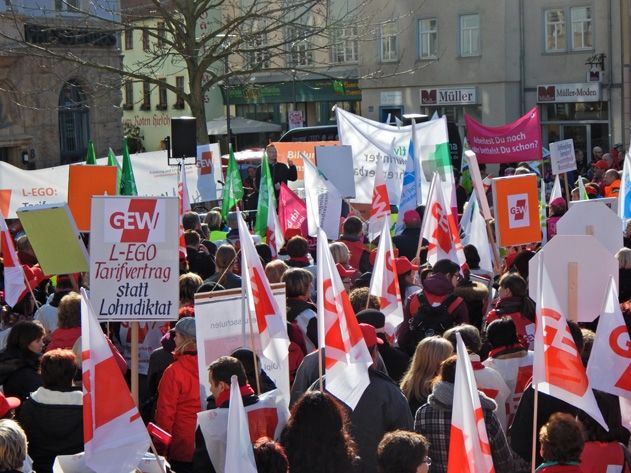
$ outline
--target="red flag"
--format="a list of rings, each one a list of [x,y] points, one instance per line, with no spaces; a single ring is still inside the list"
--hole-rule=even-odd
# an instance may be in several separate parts
[[[23,268],[19,261],[14,245],[13,240],[5,221],[0,214],[0,247],[3,256],[4,274],[4,297],[7,304],[12,307],[17,303],[28,289],[25,280],[25,276]]]
[[[301,234],[306,237],[308,233],[307,211],[305,202],[283,182],[279,193],[278,208],[278,216],[283,235],[286,234],[287,229],[298,228],[301,230]]]
[[[374,240],[377,236],[381,233],[384,221],[389,223],[390,213],[390,204],[383,166],[383,159],[378,159],[376,167],[373,193],[368,226],[368,236],[370,241]]]

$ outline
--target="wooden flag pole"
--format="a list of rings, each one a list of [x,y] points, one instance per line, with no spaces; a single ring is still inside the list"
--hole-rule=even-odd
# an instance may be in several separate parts
[[[324,391],[323,379],[324,373],[323,359],[324,357],[324,348],[322,348],[318,350],[319,367],[319,388],[321,393],[325,392]]]
[[[138,374],[139,368],[139,321],[132,321],[131,325],[131,394],[133,399],[137,406],[139,406],[139,378]]]
[[[578,316],[578,262],[568,262],[568,314],[567,318],[573,322],[577,322]]]
[[[246,312],[248,319],[249,323],[251,348],[253,355],[253,360],[255,375],[255,379],[257,391],[258,394],[261,394],[261,387],[259,369],[259,365],[256,353],[253,327],[252,316],[249,309],[249,304]]]
[[[493,251],[493,258],[494,270],[497,276],[501,271],[501,265],[499,251],[498,246],[493,233],[493,229],[490,220],[486,220],[485,223],[486,225],[487,235]]]
[[[565,173],[563,173],[564,179],[564,183],[566,198],[566,202],[569,209],[569,203],[571,199],[570,189],[569,188],[567,172]]]
[[[533,386],[534,392],[533,420],[532,423],[532,444],[531,467],[531,473],[535,473],[536,465],[536,457],[537,435],[538,401],[538,385],[534,384]]]

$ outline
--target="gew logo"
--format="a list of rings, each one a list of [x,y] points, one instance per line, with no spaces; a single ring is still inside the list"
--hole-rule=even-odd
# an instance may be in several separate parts
[[[508,207],[509,227],[510,229],[528,227],[530,224],[528,198],[527,194],[508,195]]]
[[[109,208],[105,212],[105,242],[111,242],[132,243],[161,242],[165,239],[165,223],[164,201],[153,199],[133,198],[128,200],[122,199],[117,199],[107,204]]]

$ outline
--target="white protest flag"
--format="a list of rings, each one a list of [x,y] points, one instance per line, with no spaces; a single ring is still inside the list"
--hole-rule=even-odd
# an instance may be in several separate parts
[[[545,182],[541,179],[540,189],[539,210],[539,215],[540,223],[542,234],[542,245],[546,245],[548,236],[547,227],[547,210],[545,190]]]
[[[364,340],[362,332],[330,252],[326,236],[323,230],[319,228],[317,243],[317,282],[318,338],[319,348],[325,350],[326,390],[352,409],[356,406],[369,383],[368,368],[374,363]]]
[[[433,113],[430,120],[438,120],[440,118],[437,111],[433,111],[435,112]]]
[[[438,173],[436,173],[431,186],[431,192],[428,199],[421,232],[422,237],[428,240],[427,262],[433,265],[439,260],[447,258],[457,263],[463,268],[467,265],[455,218],[443,195],[441,183]]]
[[[190,201],[186,179],[186,171],[185,164],[181,162],[180,168],[180,172],[178,175],[178,199],[179,207],[178,205],[179,213],[179,250],[186,253],[186,245],[184,237],[184,231],[182,219],[184,213],[191,211]]]
[[[579,200],[587,200],[589,199],[589,195],[587,193],[584,182],[582,177],[579,177],[577,181],[578,182],[579,196]],[[621,193],[619,197],[619,199],[621,195],[624,195]],[[619,207],[618,207],[620,210],[620,204],[619,202]],[[622,180],[621,182],[621,187],[622,185]]]
[[[270,192],[268,196],[269,200],[268,206],[266,239],[271,251],[273,258],[277,258],[280,249],[284,246],[285,242],[282,230],[276,209],[274,203],[274,198],[273,193]]]
[[[557,198],[561,198],[562,196],[561,184],[560,183],[559,175],[556,175],[555,178],[549,201],[548,203],[551,204],[551,202]]]
[[[464,208],[459,224],[461,235],[463,235],[462,239],[463,245],[466,245],[466,237],[470,232],[470,228],[473,217],[473,212],[477,206],[477,200],[475,197],[475,192],[472,192],[467,203]]]
[[[454,390],[447,473],[494,473],[493,461],[485,423],[479,395],[470,359],[460,333],[456,333],[457,343],[457,357]]]
[[[318,235],[318,227],[322,228],[329,239],[336,240],[339,236],[339,230],[342,202],[342,198],[340,193],[336,187],[313,165],[306,155],[301,154],[304,164],[304,174],[305,196],[307,211],[308,228],[309,236],[314,237]]]
[[[413,138],[410,142],[403,179],[402,188],[398,209],[397,219],[394,233],[397,235],[402,233],[405,228],[404,217],[405,213],[410,210],[415,210],[418,205],[418,197],[420,193],[417,188],[418,186],[416,177],[417,173],[417,168],[414,153]],[[412,138],[414,137],[416,125],[414,121],[412,123]]]
[[[631,399],[631,341],[618,301],[617,285],[613,277],[611,277],[607,294],[599,320],[595,338],[587,367],[587,374],[592,388],[626,398]]]
[[[10,232],[2,215],[0,213],[0,248],[2,253],[3,259],[4,289],[4,298],[8,306],[12,307],[19,301],[21,297],[28,289],[25,280],[25,275],[24,270],[19,261]]]
[[[622,424],[627,430],[631,431],[631,399],[620,397],[619,400],[621,412],[621,416]]]
[[[368,238],[372,242],[381,232],[384,222],[389,223],[390,219],[390,205],[384,172],[383,160],[379,159],[377,163],[375,174],[374,187],[368,225]]]
[[[85,290],[81,288],[81,327],[84,437],[85,461],[88,466],[97,473],[115,473],[134,470],[142,459],[150,444],[149,436],[144,424],[110,348],[101,329]]]
[[[561,307],[553,279],[549,275],[544,263],[546,248],[543,248],[539,263],[537,313],[534,350],[533,386],[537,386],[539,391],[564,401],[582,410],[608,430],[607,426],[597,404],[584,367],[568,326],[565,315],[561,313]]]
[[[273,294],[259,256],[256,250],[250,233],[240,211],[237,212],[239,236],[241,247],[241,272],[244,289],[248,302],[250,313],[255,314],[263,355],[271,362],[280,366],[284,363],[288,363],[289,341],[286,325],[283,320],[280,309]],[[279,386],[284,395],[288,395],[288,387]]]
[[[394,257],[394,251],[391,237],[389,231],[388,221],[387,220],[382,223],[382,230],[374,266],[369,290],[370,294],[379,298],[381,311],[385,316],[385,330],[388,335],[393,335],[397,327],[403,320],[403,310],[400,290]]]
[[[233,375],[231,378],[230,397],[228,412],[227,434],[224,473],[257,473],[257,470],[249,431],[248,418],[245,410],[238,383],[237,376]]]
[[[475,193],[472,193],[467,207],[471,207],[471,219],[467,231],[464,235],[462,242],[462,246],[470,244],[477,248],[480,259],[479,268],[491,274],[494,273],[491,243],[489,241],[486,224],[480,211]]]
[[[626,228],[626,224],[629,219],[631,219],[631,156],[629,151],[626,152],[621,176],[618,200],[618,214],[622,220],[623,232]]]

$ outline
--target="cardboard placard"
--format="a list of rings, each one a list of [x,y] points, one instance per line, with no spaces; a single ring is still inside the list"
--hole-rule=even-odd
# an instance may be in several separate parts
[[[486,222],[492,218],[490,210],[484,189],[484,184],[483,184],[476,155],[473,151],[467,150],[465,153],[465,158],[468,162],[469,170],[472,181],[483,216]]]
[[[610,197],[606,198],[600,198],[584,200],[577,200],[568,202],[570,208],[577,205],[582,205],[586,203],[598,202],[603,204],[610,208],[613,212],[617,214],[618,202],[619,199],[615,197]]]
[[[31,206],[18,209],[17,214],[25,230],[43,272],[48,275],[65,274],[88,271],[88,253],[70,212],[67,204],[50,204],[39,206]]]
[[[579,205],[571,206],[564,216],[559,219],[557,223],[557,235],[592,235],[613,255],[623,247],[623,236],[621,231],[622,225],[619,216],[603,203],[596,200],[592,201],[586,201]]]
[[[316,146],[335,146],[340,143],[337,141],[314,141],[310,142],[273,142],[272,145],[276,148],[278,161],[287,164],[290,159],[297,168],[298,181],[304,181],[304,170],[303,159],[301,154],[305,154],[310,159],[312,163],[315,163],[315,150]],[[289,180],[288,184],[290,188],[294,189],[298,187],[303,187],[303,183],[297,183]]]
[[[90,299],[100,321],[165,321],[177,319],[179,295],[178,214],[178,199],[174,197],[112,197],[98,196],[93,198],[92,205],[90,251]]]
[[[533,173],[524,175],[496,178],[492,181],[496,232],[499,247],[506,247],[527,244],[541,240],[537,178]]]
[[[577,168],[576,158],[574,152],[574,144],[573,139],[567,139],[561,141],[550,143],[549,147],[552,173],[556,175],[576,170]]]
[[[109,166],[87,165],[70,165],[68,179],[68,204],[73,216],[79,231],[84,232],[90,231],[90,223],[91,197],[99,195],[108,195],[113,196],[118,194],[117,189],[117,175],[118,169],[114,166]]]
[[[343,198],[355,198],[356,193],[353,166],[352,146],[343,145],[341,146],[315,146],[316,165],[335,186],[340,192]],[[383,171],[388,172],[387,168]]]

